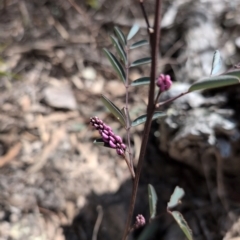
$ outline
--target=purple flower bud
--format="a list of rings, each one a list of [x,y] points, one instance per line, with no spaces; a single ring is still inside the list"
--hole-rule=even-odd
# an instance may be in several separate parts
[[[104,133],[107,135],[109,135],[108,131],[104,129],[103,132]]]
[[[158,87],[159,87],[161,92],[163,92],[169,90],[170,86],[171,88],[172,83],[171,79],[169,75],[160,74],[160,75],[156,83]]]
[[[116,141],[115,138],[110,135],[109,138],[115,145]]]
[[[114,144],[110,139],[109,143],[110,147],[115,149],[117,147],[116,144]]]
[[[103,132],[102,132],[101,136],[106,139],[109,139],[109,136]]]
[[[115,136],[116,141],[120,143],[121,145],[122,141],[122,138],[119,136]]]
[[[144,217],[142,217],[144,216],[140,214],[136,216],[135,226],[134,224],[135,228],[138,228],[144,226],[146,223],[146,221]]]
[[[97,117],[96,116],[91,118],[90,117],[90,122],[93,127],[98,130],[100,135],[101,135],[103,141],[108,144],[111,148],[116,149],[118,155],[124,155],[124,153],[126,149],[126,145],[124,144],[123,143],[122,138],[119,136],[115,135],[110,126],[107,125],[101,120]]]
[[[109,131],[108,135],[114,137],[116,135],[111,131]]]
[[[124,151],[126,149],[126,145],[122,143],[121,146],[121,147]]]
[[[105,129],[109,131],[112,131],[111,127],[110,127],[106,125],[105,124]]]
[[[107,140],[106,138],[102,136],[102,140],[106,143],[110,142],[109,141],[107,137]]]
[[[118,155],[123,155],[124,153],[125,152],[121,149],[117,148],[117,150],[116,150]]]

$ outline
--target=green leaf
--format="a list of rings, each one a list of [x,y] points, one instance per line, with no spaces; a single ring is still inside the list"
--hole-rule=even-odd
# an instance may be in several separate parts
[[[201,80],[195,83],[190,87],[188,91],[190,92],[198,90],[201,90],[214,88],[227,86],[235,84],[239,84],[240,83],[240,79],[237,77],[229,75],[221,75],[219,76],[211,77],[200,79]]]
[[[137,118],[132,122],[131,126],[134,127],[143,123],[146,122],[147,118],[147,114],[143,114],[145,115],[142,115]],[[163,112],[155,112],[153,115],[152,120],[163,117],[165,117],[167,114]]]
[[[148,184],[148,192],[149,202],[150,214],[150,218],[154,218],[156,215],[157,199],[158,201],[156,192],[154,188],[151,184]]]
[[[177,211],[172,211],[174,212],[170,212],[178,224],[179,226],[186,236],[188,240],[193,240],[192,230],[189,227],[187,223],[181,213]]]
[[[95,139],[93,143],[96,145],[101,146],[102,146],[106,147],[111,148],[110,145],[109,145],[106,143],[101,139],[96,139],[96,141]]]
[[[114,27],[114,31],[118,39],[123,45],[127,45],[127,42],[125,37],[121,30],[117,27]]]
[[[146,58],[139,59],[133,62],[130,66],[131,67],[133,67],[145,64],[151,63],[151,58],[149,57],[144,57]]]
[[[223,74],[225,75],[229,75],[234,76],[240,78],[240,70],[238,69],[236,70],[230,70],[227,72]]]
[[[185,193],[183,189],[177,186],[176,186],[172,195],[171,196],[170,201],[169,201],[167,206],[168,208],[172,208],[178,205],[180,200],[184,195]]]
[[[153,221],[146,226],[144,228],[137,240],[147,240],[154,239],[155,233],[156,235],[157,230],[159,230],[159,223],[157,221]]]
[[[101,99],[103,103],[109,110],[117,119],[125,128],[126,122],[124,116],[119,108],[112,102],[106,97],[103,95],[102,94]]]
[[[111,36],[111,38],[112,42],[116,49],[120,57],[125,64],[127,63],[126,53],[125,52],[122,46],[115,37]]]
[[[220,70],[222,66],[222,61],[220,53],[217,49],[214,53],[212,64],[211,74],[209,75],[216,75]]]
[[[150,84],[150,77],[142,77],[132,82],[130,85],[133,86],[145,85]]]
[[[146,45],[148,45],[148,41],[146,40],[140,40],[140,41],[133,43],[130,47],[130,49],[132,49]]]
[[[137,33],[139,29],[139,25],[135,24],[134,24],[130,30],[127,37],[127,40],[129,40],[134,37],[136,33]]]
[[[108,58],[111,64],[117,73],[120,78],[123,82],[125,85],[125,81],[126,77],[125,72],[122,66],[116,58],[111,52],[104,48],[104,50],[103,48],[104,52]]]

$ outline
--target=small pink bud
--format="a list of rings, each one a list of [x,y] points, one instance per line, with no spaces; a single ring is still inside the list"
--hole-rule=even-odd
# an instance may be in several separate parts
[[[121,146],[121,147],[124,151],[126,149],[126,145],[122,143]]]
[[[110,139],[108,138],[110,137],[103,132],[102,133],[102,137],[106,139]]]
[[[115,145],[116,141],[115,138],[110,135],[109,138]]]
[[[117,148],[117,150],[116,150],[118,155],[123,155],[124,153],[122,149]]]
[[[169,90],[170,86],[171,88],[172,83],[171,79],[169,75],[160,74],[160,75],[156,83],[158,87],[159,87],[161,92],[163,92]]]
[[[110,147],[115,149],[117,147],[116,144],[114,144],[110,139],[109,143]]]
[[[116,141],[120,143],[121,145],[122,141],[122,138],[119,136],[115,136]]]
[[[146,223],[146,221],[143,215],[140,214],[136,216],[136,219],[134,227],[135,225],[135,228],[138,228],[144,226]]]

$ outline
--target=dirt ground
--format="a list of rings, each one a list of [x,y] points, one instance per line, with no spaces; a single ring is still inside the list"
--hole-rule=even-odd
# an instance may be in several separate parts
[[[102,92],[120,106],[124,106],[125,88],[115,74],[102,51],[103,46],[113,50],[109,36],[113,33],[113,26],[119,26],[125,34],[136,21],[141,27],[139,33],[134,40],[148,39],[144,20],[137,1],[84,0],[0,0],[0,240],[81,240],[95,239],[94,228],[96,220],[103,214],[97,239],[120,239],[126,217],[131,189],[131,181],[127,166],[112,150],[92,145],[93,140],[100,136],[89,125],[90,116],[97,116],[105,121],[121,136],[125,136],[125,131],[104,108],[100,98]],[[225,124],[229,121],[234,122],[235,139],[231,143],[235,150],[230,157],[226,156],[227,142],[219,151],[224,148],[225,159],[233,159],[234,163],[224,162],[223,167],[227,172],[226,185],[222,186],[222,179],[218,179],[217,168],[213,168],[210,177],[195,163],[197,156],[193,155],[193,151],[201,154],[201,146],[192,148],[186,155],[179,152],[172,137],[177,131],[170,127],[159,133],[162,127],[157,122],[153,123],[147,155],[139,190],[135,213],[148,216],[147,183],[155,186],[159,199],[158,208],[159,216],[157,220],[158,230],[151,239],[185,239],[174,220],[166,213],[166,205],[175,186],[178,185],[184,188],[186,195],[180,208],[193,231],[195,239],[206,239],[210,240],[225,239],[240,240],[239,205],[240,199],[239,180],[240,161],[238,130],[239,126],[240,86],[203,93],[201,98],[209,97],[202,106],[206,108],[225,110]],[[170,74],[175,82],[188,84],[210,73],[212,56],[215,49],[220,49],[224,62],[225,69],[240,61],[240,5],[237,0],[232,2],[217,0],[202,1],[177,0],[163,2],[163,21],[160,51],[161,59],[158,68],[159,73],[164,72]],[[130,113],[133,119],[145,112],[148,87],[130,89]],[[195,95],[195,99],[187,99],[177,104],[175,110],[180,112],[180,122],[184,122],[196,103],[200,95]],[[139,153],[143,126],[138,126],[132,133],[135,155]],[[129,78],[133,80],[149,74],[149,65],[131,70]],[[143,46],[140,51],[133,51],[130,56],[132,60],[149,55],[149,46]],[[153,18],[154,0],[145,3],[151,22]],[[132,235],[136,240],[142,229]],[[228,196],[224,193],[227,187]]]

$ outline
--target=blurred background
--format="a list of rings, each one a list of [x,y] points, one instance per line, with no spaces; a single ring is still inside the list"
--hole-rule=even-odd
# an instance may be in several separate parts
[[[126,35],[134,22],[140,26],[140,31],[131,42],[148,38],[145,23],[138,1],[132,0],[113,1],[109,0],[0,0],[0,240],[80,240],[97,239],[93,230],[97,217],[101,223],[97,240],[120,239],[126,218],[131,191],[131,179],[125,162],[118,157],[114,150],[93,146],[92,141],[100,136],[89,125],[89,117],[98,116],[111,126],[118,135],[125,137],[125,131],[105,109],[100,99],[102,92],[122,109],[125,99],[125,88],[112,69],[102,50],[103,46],[114,52],[110,38],[113,33],[113,27],[118,26]],[[193,232],[195,239],[218,240],[240,240],[240,134],[239,130],[240,116],[240,85],[224,88],[190,94],[176,101],[166,109],[168,116],[165,120],[153,122],[144,168],[142,173],[135,212],[149,218],[147,188],[149,182],[156,188],[159,200],[158,207],[157,229],[149,239],[185,239],[174,220],[166,212],[166,205],[176,184],[187,192],[179,209],[183,213]],[[172,89],[161,98],[166,99],[184,91],[195,81],[210,74],[213,54],[216,49],[220,51],[223,61],[221,72],[233,67],[237,68],[240,61],[240,0],[164,0],[162,6],[162,27],[158,73],[165,73],[171,76],[174,82]],[[132,119],[146,112],[148,87],[130,88],[130,114]],[[143,125],[132,129],[133,152],[138,156]],[[131,81],[143,76],[149,76],[150,65],[131,69],[129,77]],[[149,56],[149,45],[131,51],[130,61]],[[150,0],[144,2],[151,24],[154,16],[155,1]],[[143,229],[139,229],[132,237],[136,240]]]

